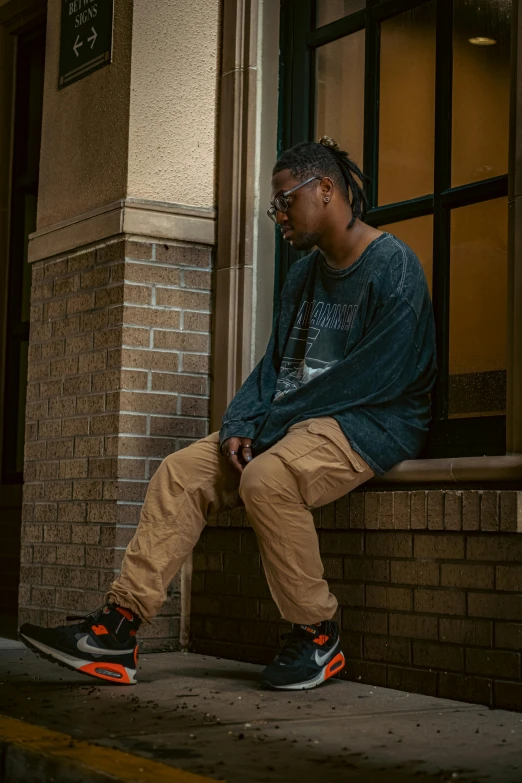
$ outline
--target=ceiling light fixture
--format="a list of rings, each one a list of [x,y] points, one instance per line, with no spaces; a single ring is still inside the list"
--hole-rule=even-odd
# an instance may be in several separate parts
[[[488,37],[479,36],[468,39],[470,43],[475,45],[482,46],[491,46],[497,44],[496,40]]]

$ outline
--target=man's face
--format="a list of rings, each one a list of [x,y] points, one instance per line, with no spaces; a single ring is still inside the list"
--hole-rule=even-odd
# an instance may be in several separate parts
[[[323,198],[319,186],[321,181],[316,179],[288,196],[289,207],[286,212],[277,211],[277,222],[286,241],[290,242],[295,249],[304,251],[312,249],[317,243],[321,234],[319,222],[321,213],[318,207]],[[272,176],[272,186],[271,201],[285,192],[300,184],[300,180],[295,180],[288,168]],[[302,182],[309,178],[304,177]]]

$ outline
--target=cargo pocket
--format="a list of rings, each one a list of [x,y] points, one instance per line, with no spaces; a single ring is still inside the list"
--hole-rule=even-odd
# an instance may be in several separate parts
[[[308,427],[308,431],[313,434],[325,436],[333,442],[342,452],[345,456],[350,466],[357,472],[363,472],[368,469],[368,466],[354,450],[335,419],[330,417],[312,420]]]
[[[286,435],[278,442],[268,449],[268,453],[274,454],[278,456],[287,464],[291,464],[302,458],[321,447],[324,441],[311,431],[312,420],[297,423],[290,427]]]
[[[269,449],[269,452],[278,456],[295,476],[301,496],[308,507],[316,507],[335,500],[370,478],[373,473],[360,457],[353,450],[336,421],[331,418],[323,418],[300,423],[290,430],[282,440]]]

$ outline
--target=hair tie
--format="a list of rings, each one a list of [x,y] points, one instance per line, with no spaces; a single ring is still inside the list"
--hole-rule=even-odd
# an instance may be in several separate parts
[[[339,151],[340,149],[339,144],[332,138],[328,136],[324,136],[319,140],[319,144],[320,144],[329,149],[335,151]]]

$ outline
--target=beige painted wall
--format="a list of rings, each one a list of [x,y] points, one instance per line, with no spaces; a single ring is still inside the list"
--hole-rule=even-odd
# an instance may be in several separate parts
[[[128,196],[202,207],[215,207],[217,99],[220,51],[220,0],[178,0],[174,3],[159,3],[155,0],[134,0],[133,39],[131,82],[128,187]]]
[[[61,0],[49,0],[48,13],[44,102],[37,229],[41,229],[125,196],[126,191],[132,19],[132,4],[127,0],[115,0],[113,59],[112,64],[59,91],[58,86],[58,67]]]
[[[174,3],[159,4],[153,0],[115,0],[113,63],[60,91],[57,86],[61,0],[49,0],[46,69],[37,230],[42,229],[127,196],[199,207],[215,207],[216,155],[216,131],[220,26],[220,0],[178,0]]]

